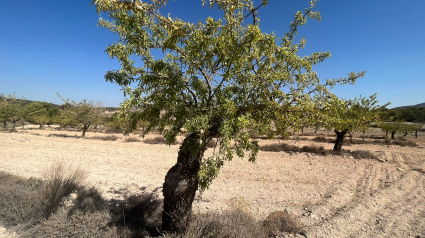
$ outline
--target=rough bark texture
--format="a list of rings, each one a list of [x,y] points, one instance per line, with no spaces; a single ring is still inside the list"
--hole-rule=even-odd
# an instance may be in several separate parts
[[[181,234],[185,232],[187,226],[190,220],[190,216],[192,208],[192,204],[197,190],[199,181],[198,174],[202,157],[206,147],[201,147],[199,134],[191,133],[184,141],[179,150],[177,162],[167,173],[163,187],[164,205],[164,210],[162,216],[162,231]]]
[[[192,204],[199,185],[199,180],[198,173],[200,169],[200,164],[206,149],[206,144],[201,144],[201,135],[196,133],[192,133],[184,140],[179,150],[177,162],[167,173],[163,187],[164,204],[164,208],[162,216],[162,230],[165,232],[181,234],[185,232],[189,222],[192,209]],[[221,123],[221,119],[218,117],[212,119],[211,126],[206,134],[206,142],[213,138],[218,136],[218,129]]]
[[[339,131],[335,130],[335,134],[336,132],[337,137],[333,150],[336,151],[341,151],[342,146],[344,137],[347,132],[343,131]]]

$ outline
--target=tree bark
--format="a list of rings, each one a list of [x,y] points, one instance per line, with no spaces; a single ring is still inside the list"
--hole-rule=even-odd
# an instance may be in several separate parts
[[[335,130],[335,132],[337,136],[337,138],[334,146],[333,151],[341,151],[344,137],[347,132],[345,131],[339,131]]]
[[[88,129],[90,126],[91,125],[84,125],[83,128],[82,137],[85,137],[85,134]]]
[[[198,173],[200,169],[200,164],[203,154],[206,149],[206,146],[200,143],[200,135],[193,133],[186,137],[179,150],[177,162],[167,173],[163,187],[164,205],[164,210],[162,216],[162,231],[167,232],[181,234],[185,232],[187,226],[190,221],[190,217],[192,209],[192,205],[199,182]]]
[[[5,121],[7,120],[3,121],[3,127],[6,128],[7,128],[7,121]]]
[[[396,132],[391,132],[391,139],[392,139],[396,138],[394,136]]]
[[[418,131],[415,131],[415,138],[417,138]]]

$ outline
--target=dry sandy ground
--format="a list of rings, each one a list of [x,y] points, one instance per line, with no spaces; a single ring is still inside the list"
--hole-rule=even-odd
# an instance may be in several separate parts
[[[345,149],[355,150],[359,149],[372,151],[387,162],[383,163],[375,160],[356,160],[351,157],[329,156],[320,156],[308,153],[260,152],[256,164],[237,158],[226,164],[209,189],[203,193],[202,198],[195,201],[194,211],[227,210],[233,198],[242,198],[250,204],[251,210],[259,219],[263,219],[271,212],[285,209],[301,218],[306,225],[306,231],[309,237],[425,237],[425,148],[425,135],[421,134],[420,138],[416,140],[421,147],[414,148],[380,145],[359,145],[345,146]],[[49,130],[20,130],[20,133],[0,133],[0,170],[28,177],[32,176],[41,177],[42,171],[54,162],[62,162],[80,166],[89,173],[88,183],[97,186],[107,198],[122,198],[123,195],[145,191],[155,191],[161,194],[161,187],[166,173],[176,162],[179,145],[151,145],[140,142],[126,143],[121,140],[107,141],[70,138],[46,137],[51,133],[62,133]],[[331,150],[333,144],[299,140],[288,140],[284,142],[299,145],[320,144]],[[104,134],[91,132],[86,137]],[[4,230],[0,229],[0,237],[6,237]],[[261,141],[260,144],[273,143],[269,141]],[[80,132],[67,132],[73,136]],[[211,154],[213,149],[209,149],[206,154]]]

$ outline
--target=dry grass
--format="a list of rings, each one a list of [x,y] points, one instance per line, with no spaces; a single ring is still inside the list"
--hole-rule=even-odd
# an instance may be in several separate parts
[[[93,139],[107,141],[115,141],[119,139],[119,137],[115,135],[109,135],[105,136],[95,136],[87,137],[87,139]]]
[[[46,181],[31,179],[23,179],[7,173],[0,172],[0,218],[8,228],[25,222],[26,226],[21,225],[18,234],[22,237],[107,237],[116,238],[145,237],[159,236],[162,214],[162,202],[157,195],[147,193],[128,197],[123,201],[105,201],[95,188],[86,188],[82,184],[86,174],[78,169],[67,170],[67,167],[56,163],[45,172]],[[233,237],[237,238],[254,237],[265,238],[277,232],[288,232],[299,233],[303,227],[296,217],[285,213],[277,212],[270,214],[266,221],[259,222],[251,211],[251,205],[243,198],[236,198],[231,200],[230,206],[232,209],[221,213],[215,212],[193,215],[192,220],[184,235],[175,235],[171,234],[164,236],[171,238],[178,237],[201,238],[206,237],[217,238]],[[63,201],[71,191],[75,191],[77,196],[70,207],[65,206]]]
[[[264,231],[268,237],[278,236],[280,233],[284,232],[300,234],[303,230],[305,226],[304,225],[297,217],[291,214],[290,214],[286,211],[276,211],[269,214],[269,215],[263,223],[263,227]]]
[[[46,181],[35,179],[23,179],[13,175],[1,172],[0,175],[0,219],[4,222],[7,227],[19,225],[26,227],[31,226],[49,218],[58,208],[65,197],[75,190],[80,188],[83,180],[85,179],[85,173],[79,169],[72,169],[61,164],[54,164],[46,170],[44,174]]]
[[[257,238],[266,237],[260,225],[252,214],[239,210],[233,210],[220,213],[211,213],[194,215],[186,233],[182,236],[168,236],[171,237],[206,238],[223,238],[227,237],[242,238],[250,238],[248,237]]]
[[[363,150],[356,150],[351,152],[352,156],[356,159],[378,159],[378,157],[369,151]]]
[[[48,219],[30,229],[25,232],[19,237],[35,237],[42,238],[65,237],[94,238],[105,238],[103,237],[113,238],[126,237],[121,234],[116,227],[109,225],[110,215],[107,211],[88,212],[88,213],[79,211],[69,215],[67,209],[61,208]]]
[[[63,133],[58,133],[60,134],[56,133],[52,133],[47,136],[49,137],[57,137],[70,138],[68,137],[75,138],[79,138],[79,136],[74,135],[70,135]]]
[[[8,173],[2,172],[0,170],[0,219],[3,225],[7,227],[17,226],[19,224],[25,224],[42,219],[42,216],[39,211],[42,210],[38,193],[43,187],[43,183],[41,180],[32,178],[28,179],[21,178]]]
[[[145,139],[143,142],[147,144],[166,144],[166,139],[164,137],[160,136],[155,136],[157,137],[149,138]]]
[[[43,199],[42,204],[44,208],[44,216],[49,217],[59,206],[65,197],[69,195],[74,191],[82,189],[84,180],[88,177],[85,171],[78,167],[74,168],[71,166],[66,166],[61,163],[55,163],[48,168],[44,171],[43,176],[46,182],[44,188],[41,192]]]
[[[314,146],[316,145],[299,147],[296,146],[282,143],[273,143],[275,144],[271,144],[260,146],[260,150],[264,151],[281,152],[279,151],[292,152],[303,152],[312,153],[320,155],[329,155],[331,152],[328,150],[324,150],[326,149],[322,146]]]
[[[140,142],[142,141],[138,138],[134,137],[125,137],[124,140],[124,142]]]
[[[406,140],[399,141],[395,140],[394,141],[393,139],[392,144],[401,146],[405,147],[403,146],[413,147],[417,147],[418,145],[414,142]]]

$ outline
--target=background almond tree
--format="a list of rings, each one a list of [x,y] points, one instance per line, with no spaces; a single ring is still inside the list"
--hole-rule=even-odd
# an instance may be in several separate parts
[[[317,1],[311,1],[307,10],[297,12],[288,32],[280,38],[276,35],[261,32],[257,14],[270,3],[265,0],[255,6],[252,0],[227,0],[193,1],[193,8],[198,3],[219,11],[223,17],[216,19],[210,17],[194,22],[185,22],[177,17],[173,18],[168,14],[162,15],[160,11],[166,4],[168,0],[142,1],[94,0],[97,12],[102,15],[98,24],[119,35],[119,40],[107,47],[106,51],[111,58],[115,58],[121,63],[121,69],[106,72],[105,80],[121,85],[127,100],[122,104],[121,113],[130,115],[133,122],[129,129],[135,129],[137,121],[141,120],[149,123],[146,133],[154,129],[162,133],[170,144],[176,141],[176,137],[184,128],[188,133],[178,153],[177,162],[167,173],[163,187],[164,205],[162,228],[168,232],[183,232],[189,220],[193,200],[198,186],[206,190],[225,162],[233,159],[235,154],[240,157],[247,155],[248,160],[254,162],[259,148],[257,139],[250,139],[250,130],[273,137],[277,133],[291,127],[297,127],[299,116],[314,115],[324,106],[317,104],[316,98],[331,97],[330,88],[337,84],[353,83],[365,73],[349,73],[347,78],[333,79],[322,82],[312,67],[330,57],[330,52],[319,52],[306,56],[298,56],[298,51],[306,45],[306,39],[295,42],[298,29],[310,19],[320,20],[320,14],[312,10]],[[212,157],[204,158],[207,143],[213,138],[218,138],[219,143]],[[159,59],[152,57],[152,50],[160,49],[165,55]],[[130,108],[143,109],[130,114]]]
[[[334,130],[337,136],[333,151],[341,151],[345,135],[355,130],[363,131],[368,129],[371,123],[377,120],[381,111],[389,105],[389,103],[382,106],[377,105],[376,94],[374,94],[367,98],[361,96],[352,100],[343,100],[335,97],[330,99],[322,112],[324,114],[325,128],[329,130]]]
[[[65,100],[59,95],[58,96],[66,103],[62,107],[62,111],[60,114],[68,121],[73,121],[77,123],[82,125],[82,137],[85,137],[85,134],[90,127],[90,126],[100,124],[102,113],[105,111],[102,103],[94,101],[88,101],[87,99],[83,99],[83,101],[77,102],[69,99]]]
[[[1,94],[0,97],[0,119],[2,123],[3,121],[3,127],[6,128],[7,126],[7,122],[11,122],[14,129],[15,123],[21,121],[24,116],[23,106],[25,102],[24,98],[17,98],[15,94],[11,95],[7,95]]]

